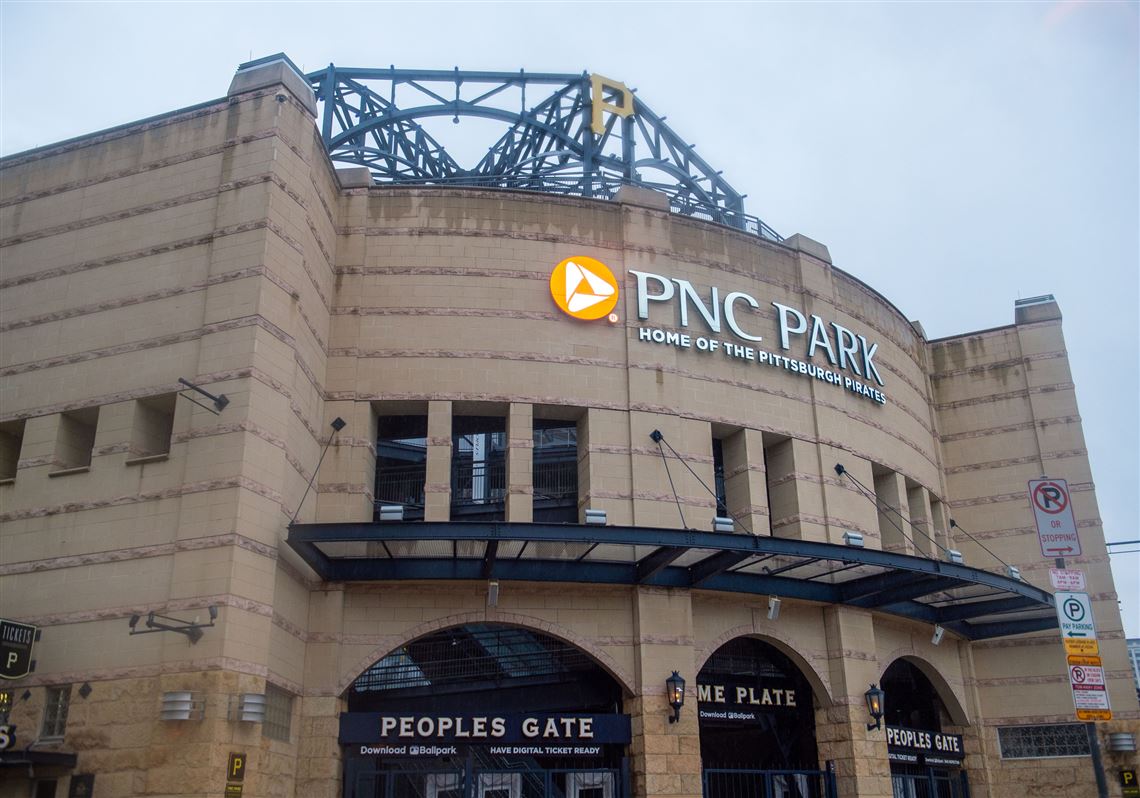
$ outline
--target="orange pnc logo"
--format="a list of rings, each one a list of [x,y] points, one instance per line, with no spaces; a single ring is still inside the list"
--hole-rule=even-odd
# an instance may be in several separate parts
[[[583,320],[594,320],[605,317],[615,308],[619,297],[619,287],[616,279],[608,267],[599,261],[585,256],[574,256],[564,260],[557,265],[550,276],[550,289],[552,297],[561,310],[572,317]]]

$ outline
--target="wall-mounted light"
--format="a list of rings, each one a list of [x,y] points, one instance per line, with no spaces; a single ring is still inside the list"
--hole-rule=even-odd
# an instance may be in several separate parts
[[[732,518],[718,516],[713,518],[713,532],[731,533],[734,532],[735,527],[735,523]]]
[[[940,644],[943,638],[946,629],[939,625],[935,625],[931,641],[932,644],[936,646]]]
[[[404,507],[401,505],[384,505],[379,508],[379,522],[399,522],[404,520]]]
[[[885,708],[885,692],[873,683],[865,693],[865,699],[868,712],[875,723],[867,724],[867,730],[876,730],[881,728],[881,720],[884,714]]]
[[[497,607],[499,595],[499,582],[496,580],[491,580],[488,585],[487,600],[487,606],[491,608]]]
[[[186,635],[192,644],[196,644],[203,636],[202,629],[213,627],[218,616],[218,608],[212,605],[208,609],[210,621],[205,624],[195,621],[186,621],[151,612],[147,616],[146,629],[140,630],[136,628],[142,616],[134,614],[129,618],[130,635],[148,634],[158,632],[174,632]]]
[[[1116,732],[1108,734],[1108,750],[1114,752],[1129,753],[1137,751],[1136,740],[1133,734],[1126,732]]]
[[[585,523],[588,525],[599,525],[604,526],[607,522],[607,514],[605,510],[587,508],[585,511]]]
[[[266,698],[264,694],[256,693],[244,693],[235,696],[231,696],[229,716],[231,720],[240,722],[263,723],[266,715]]]
[[[204,716],[204,702],[199,693],[188,691],[173,691],[163,693],[160,715],[161,720],[172,721],[201,720]]]
[[[1021,575],[1020,570],[1017,566],[1007,565],[1007,574],[1010,578],[1021,581]]]
[[[964,564],[964,556],[959,550],[951,549],[946,549],[946,556],[948,561],[955,564]]]
[[[860,548],[864,548],[864,538],[861,533],[849,530],[844,532],[843,537],[844,542],[847,546]]]
[[[672,715],[669,719],[670,724],[679,721],[680,710],[684,703],[685,697],[685,679],[679,675],[678,671],[674,670],[671,676],[666,679],[666,687],[669,704],[673,711]]]
[[[773,596],[768,599],[768,609],[767,616],[768,620],[773,621],[777,620],[780,614],[781,600],[777,597]]]

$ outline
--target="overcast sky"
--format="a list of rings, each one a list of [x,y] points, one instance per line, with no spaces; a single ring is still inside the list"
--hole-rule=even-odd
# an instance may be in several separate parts
[[[577,3],[455,4],[21,3],[0,2],[0,153],[9,154],[223,96],[239,62],[284,50],[304,70],[337,65],[600,73],[637,88],[640,97],[748,197],[745,207],[783,235],[802,233],[829,246],[835,264],[879,290],[935,338],[1012,323],[1014,300],[1052,292],[1060,304],[1106,537],[1116,541],[1140,539],[1138,528],[1140,233],[1140,4],[1130,3],[910,4]],[[1140,637],[1140,553],[1113,557],[1129,637]]]

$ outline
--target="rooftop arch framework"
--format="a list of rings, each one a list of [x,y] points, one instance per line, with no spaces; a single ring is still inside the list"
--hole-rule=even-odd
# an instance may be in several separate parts
[[[240,64],[238,74],[280,61],[308,82],[315,96],[321,137],[331,160],[368,168],[377,184],[428,184],[519,189],[610,199],[622,185],[639,185],[666,194],[671,211],[722,224],[775,241],[782,238],[758,218],[745,214],[744,196],[671,127],[623,82],[588,73],[508,72],[341,67],[334,64],[305,75],[282,53]],[[464,119],[492,121],[497,131],[481,152],[461,123]],[[459,137],[437,123],[438,119],[452,120]],[[475,158],[456,155],[461,149],[479,152]]]

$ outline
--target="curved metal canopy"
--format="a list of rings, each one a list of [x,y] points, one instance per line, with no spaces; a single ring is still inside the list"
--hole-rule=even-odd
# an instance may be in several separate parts
[[[705,219],[778,241],[780,237],[759,219],[745,215],[742,196],[684,140],[622,83],[596,75],[547,73],[348,68],[332,65],[306,75],[321,106],[321,134],[331,159],[369,168],[377,182],[481,186],[532,190],[610,199],[622,184],[641,185],[667,194],[672,211]],[[444,128],[429,121],[441,117],[459,125],[462,119],[492,119],[500,133],[473,165],[464,166],[438,139]],[[469,146],[472,130],[462,128],[458,144]]]
[[[963,565],[887,552],[773,537],[637,527],[560,524],[433,522],[399,522],[391,523],[297,524],[290,526],[287,542],[326,581],[408,580],[505,580],[666,586],[779,596],[870,609],[945,627],[968,639],[983,639],[1055,628],[1057,624],[1052,594],[1021,581]]]

